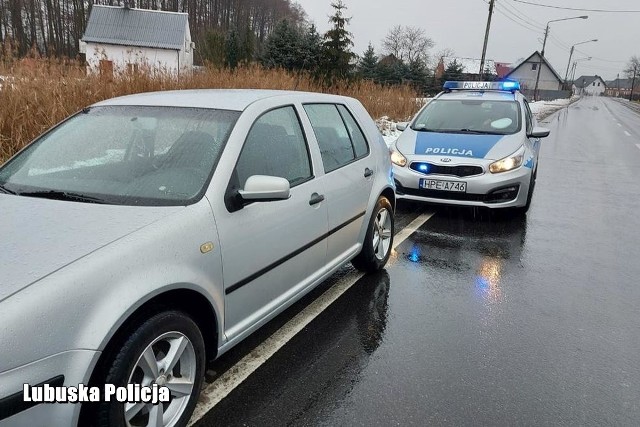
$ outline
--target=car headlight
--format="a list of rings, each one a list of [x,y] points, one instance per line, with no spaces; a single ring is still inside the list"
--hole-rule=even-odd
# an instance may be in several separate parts
[[[397,150],[393,148],[390,149],[391,162],[396,165],[402,167],[406,166],[407,162],[407,160],[405,156]]]
[[[515,152],[509,156],[495,162],[490,165],[489,169],[491,173],[500,173],[513,170],[521,166],[523,162],[525,153],[525,149],[524,144]]]

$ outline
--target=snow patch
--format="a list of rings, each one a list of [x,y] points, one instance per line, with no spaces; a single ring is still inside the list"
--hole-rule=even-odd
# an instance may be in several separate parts
[[[570,98],[558,99],[551,101],[539,101],[528,103],[534,116],[539,120],[543,119],[556,111],[566,107],[578,98],[575,97]]]

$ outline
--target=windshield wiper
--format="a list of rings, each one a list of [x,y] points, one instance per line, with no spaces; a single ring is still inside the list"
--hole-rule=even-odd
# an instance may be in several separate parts
[[[468,134],[489,135],[503,135],[505,134],[496,132],[488,131],[477,130],[465,128],[463,129],[451,129],[433,130],[431,131],[438,133],[445,133],[464,134]]]
[[[104,200],[97,198],[76,193],[69,192],[57,190],[44,190],[40,191],[36,191],[15,193],[21,196],[42,198],[56,200],[76,201],[77,202],[89,203],[106,204]]]
[[[414,127],[412,128],[414,131],[423,132],[436,132],[436,130],[431,129],[424,127]]]
[[[7,194],[11,194],[13,195],[17,194],[17,193],[11,190],[7,189],[4,185],[0,184],[0,192]]]

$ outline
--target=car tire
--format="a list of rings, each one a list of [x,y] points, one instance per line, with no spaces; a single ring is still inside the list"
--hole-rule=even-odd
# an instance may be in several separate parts
[[[370,219],[361,252],[352,260],[353,266],[357,269],[364,272],[371,273],[381,270],[385,265],[389,258],[392,249],[395,223],[392,205],[386,197],[380,196],[377,202]]]
[[[205,360],[205,347],[202,335],[196,323],[185,313],[178,311],[166,311],[154,315],[139,324],[105,364],[106,374],[100,383],[124,387],[128,384],[150,385],[150,382],[169,387],[171,397],[168,403],[137,405],[129,403],[107,402],[103,399],[95,411],[95,425],[102,427],[118,427],[153,424],[149,422],[153,417],[162,417],[166,419],[160,425],[175,427],[186,426],[196,405],[204,378]]]

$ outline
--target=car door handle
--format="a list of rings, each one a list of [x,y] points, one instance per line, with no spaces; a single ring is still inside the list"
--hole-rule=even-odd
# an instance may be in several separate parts
[[[367,178],[373,175],[374,174],[373,170],[372,170],[367,167],[364,172],[364,177]]]
[[[309,205],[313,206],[325,200],[325,196],[317,193],[313,193],[311,196],[311,198],[309,201]]]

